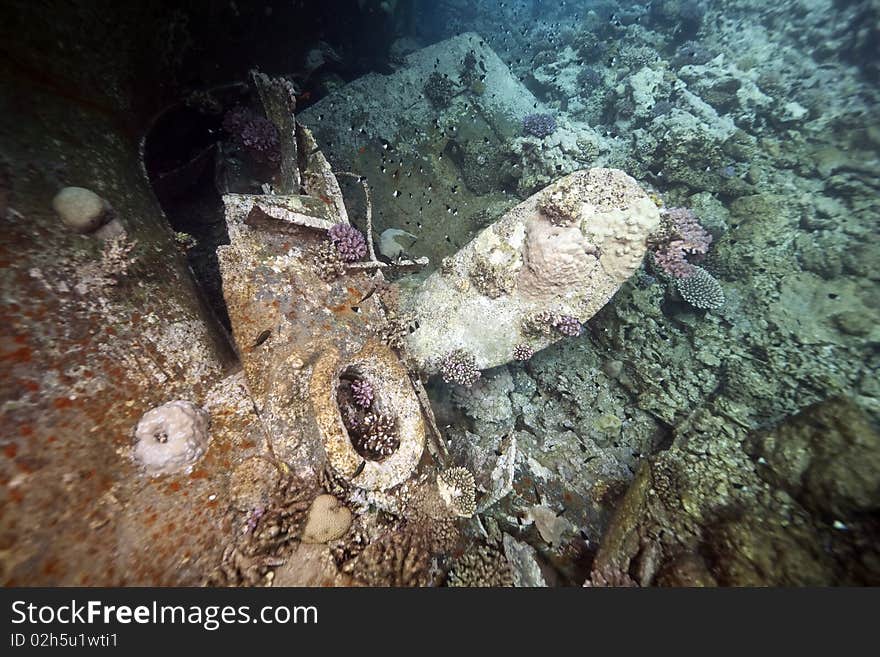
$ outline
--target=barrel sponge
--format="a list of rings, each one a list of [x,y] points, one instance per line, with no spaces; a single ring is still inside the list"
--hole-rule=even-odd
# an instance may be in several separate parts
[[[202,457],[207,447],[208,437],[209,416],[207,412],[189,401],[176,400],[152,409],[143,415],[135,430],[134,458],[140,463],[148,474],[155,475],[167,474],[187,470]]]

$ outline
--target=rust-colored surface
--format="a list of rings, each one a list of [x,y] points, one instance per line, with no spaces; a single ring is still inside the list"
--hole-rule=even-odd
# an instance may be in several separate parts
[[[211,447],[194,474],[150,479],[141,474],[129,454],[133,427],[146,410],[172,399],[188,399],[201,404],[236,363],[230,347],[203,309],[190,275],[140,169],[137,145],[130,134],[120,134],[102,113],[85,106],[71,106],[66,99],[3,75],[0,138],[3,144],[4,201],[0,233],[0,321],[0,400],[0,581],[8,585],[198,584],[203,563],[213,558],[222,521],[223,490],[229,467],[257,444],[248,432],[251,419],[231,411],[234,402],[217,400],[212,411]],[[98,290],[80,290],[83,268],[101,258],[101,240],[68,232],[51,210],[52,197],[64,185],[79,185],[93,190],[108,200],[131,239],[137,241],[135,265],[114,284]]]
[[[314,228],[282,235],[241,225],[248,236],[226,255],[223,285],[237,348],[208,311],[143,172],[138,141],[154,107],[139,107],[150,81],[129,87],[138,71],[127,58],[132,48],[100,43],[97,51],[51,61],[59,29],[36,23],[45,33],[48,57],[14,57],[0,63],[0,291],[0,581],[7,585],[198,585],[210,580],[254,513],[292,470],[307,478],[306,492],[321,479],[325,456],[308,391],[315,359],[333,349],[344,362],[382,331],[378,296],[362,302],[373,285],[367,274],[357,271],[329,284],[319,278],[306,251],[324,235]],[[210,437],[206,453],[189,471],[149,478],[131,457],[134,427],[145,411],[177,398],[192,401],[211,413]],[[130,267],[109,271],[100,285],[88,273],[105,260],[101,238],[69,232],[52,211],[52,198],[63,186],[84,186],[107,200],[132,247]],[[303,191],[336,221],[345,218],[338,184],[306,131]],[[350,579],[321,571],[308,583],[347,583]],[[116,19],[110,11],[95,21],[108,27]],[[24,37],[4,44],[13,49],[30,45]],[[303,561],[326,563],[326,555],[303,555]],[[287,572],[297,571],[295,556]]]

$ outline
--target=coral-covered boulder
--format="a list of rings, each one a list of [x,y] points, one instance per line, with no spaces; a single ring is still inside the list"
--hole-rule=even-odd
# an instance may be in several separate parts
[[[423,368],[433,373],[443,364],[445,355],[461,350],[473,356],[477,369],[492,368],[512,360],[526,346],[537,351],[565,336],[580,334],[580,324],[594,315],[641,264],[648,236],[660,223],[659,209],[635,180],[620,170],[596,168],[572,173],[524,201],[482,231],[402,301],[417,320],[417,327],[408,337],[408,348]]]

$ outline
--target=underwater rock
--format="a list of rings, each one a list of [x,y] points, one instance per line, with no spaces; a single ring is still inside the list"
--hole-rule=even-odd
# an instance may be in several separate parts
[[[571,523],[559,514],[559,512],[546,506],[540,505],[536,505],[529,510],[528,519],[533,521],[542,539],[552,546],[558,546],[562,544],[562,538],[564,534],[571,531],[572,527]]]
[[[401,229],[390,228],[383,231],[379,238],[379,252],[384,256],[392,260],[396,259],[406,252],[419,237]]]
[[[762,459],[759,474],[772,483],[785,489],[809,509],[837,519],[843,519],[880,509],[880,435],[860,408],[846,398],[837,398],[808,407],[773,430],[754,436],[753,453]]]
[[[699,583],[703,585],[741,586],[823,585],[876,583],[880,577],[876,548],[867,548],[875,531],[872,521],[862,521],[878,504],[878,438],[860,410],[848,400],[831,399],[786,419],[775,430],[748,432],[702,410],[678,426],[672,447],[644,461],[604,536],[588,583],[594,585],[639,585]]]
[[[522,136],[515,139],[510,144],[508,157],[514,161],[506,167],[507,175],[515,181],[517,194],[520,198],[526,198],[565,175],[588,166],[601,165],[600,153],[609,150],[611,143],[587,125],[560,118],[557,128],[553,133],[545,137]]]
[[[602,139],[590,126],[559,120],[557,130],[543,139],[522,135],[522,119],[531,113],[547,111],[479,34],[468,32],[408,54],[401,68],[389,75],[369,74],[353,81],[301,112],[296,119],[309,126],[322,144],[333,144],[326,151],[335,168],[356,172],[369,180],[374,206],[381,209],[374,226],[378,234],[387,229],[405,230],[419,236],[409,256],[427,256],[435,264],[472,238],[476,232],[513,203],[503,190],[515,187],[522,199],[566,173],[594,164]],[[437,107],[421,91],[427,79],[435,73],[454,82],[465,76],[461,64],[470,58],[477,62],[482,93],[476,93],[455,82],[456,92],[445,107]]]
[[[449,270],[435,272],[422,285],[403,295],[401,304],[415,315],[419,325],[406,339],[411,354],[427,372],[437,371],[445,355],[460,348],[473,355],[480,370],[511,362],[515,348],[525,344],[538,351],[562,337],[558,332],[548,335],[524,335],[523,321],[530,315],[543,311],[585,322],[608,301],[621,284],[633,274],[642,261],[647,235],[660,223],[657,206],[632,178],[617,169],[594,169],[573,173],[520,204],[487,228],[451,258]],[[514,284],[492,298],[471,281],[474,265],[482,261],[509,274]],[[561,193],[577,212],[569,227],[556,226],[541,210],[544,200]]]
[[[193,464],[199,460],[207,448],[209,418],[208,413],[189,401],[178,400],[170,402],[149,411],[141,418],[135,430],[136,443],[133,452],[135,458],[150,475],[168,474],[191,468]]]
[[[546,587],[547,584],[537,560],[535,549],[526,543],[517,540],[505,533],[503,537],[503,544],[504,552],[513,573],[513,587]]]
[[[514,384],[509,370],[505,367],[500,367],[482,377],[469,388],[462,386],[455,386],[452,393],[452,400],[458,406],[476,423],[476,428],[482,433],[491,433],[492,429],[509,430],[513,428],[513,409],[508,395],[514,390]]]

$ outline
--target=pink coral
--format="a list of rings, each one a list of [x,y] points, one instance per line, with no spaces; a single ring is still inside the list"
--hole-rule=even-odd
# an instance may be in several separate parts
[[[680,279],[692,275],[695,266],[687,259],[690,255],[697,261],[707,252],[713,238],[700,224],[694,212],[686,208],[671,208],[664,213],[666,220],[670,223],[671,231],[670,239],[656,248],[653,253],[654,263],[664,272],[670,276]]]
[[[352,396],[355,402],[360,408],[367,409],[371,406],[374,396],[373,386],[366,380],[359,379],[352,382],[351,385]]]
[[[334,244],[342,259],[348,262],[353,262],[364,258],[367,254],[367,248],[365,239],[362,233],[352,226],[345,223],[337,223],[329,229],[329,237]]]

